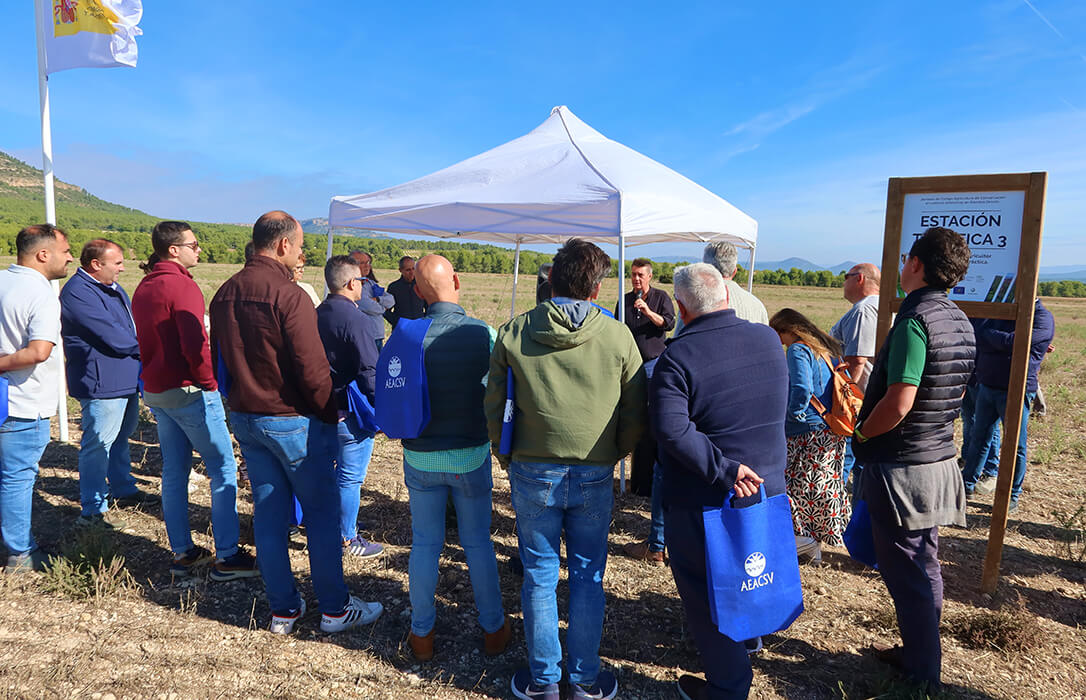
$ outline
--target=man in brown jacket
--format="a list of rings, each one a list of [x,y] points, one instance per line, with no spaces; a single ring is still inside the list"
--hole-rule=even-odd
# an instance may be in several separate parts
[[[253,489],[255,538],[259,565],[272,611],[271,632],[288,634],[306,609],[291,572],[287,543],[293,492],[304,511],[313,586],[322,614],[321,631],[336,632],[374,621],[382,611],[380,603],[366,603],[349,593],[344,581],[338,522],[339,505],[333,463],[337,448],[338,414],[327,360],[318,332],[316,311],[306,292],[292,282],[292,272],[303,246],[302,226],[285,211],[272,211],[261,216],[253,226],[254,257],[219,289],[210,305],[212,354],[231,413],[231,423],[245,459]]]

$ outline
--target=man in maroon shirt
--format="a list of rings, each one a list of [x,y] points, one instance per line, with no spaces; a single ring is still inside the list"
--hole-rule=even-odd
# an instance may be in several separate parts
[[[208,578],[221,581],[258,575],[254,559],[238,547],[239,527],[236,506],[236,463],[217,382],[213,375],[208,339],[204,329],[204,297],[188,270],[198,263],[200,247],[189,224],[166,220],[156,225],[152,232],[153,255],[141,266],[146,275],[132,295],[132,311],[141,353],[144,401],[156,418],[162,457],[162,510],[173,558],[170,573],[182,576],[212,557],[208,550],[193,544],[188,516],[188,484],[194,446],[203,459],[211,483],[211,518],[217,559]]]
[[[374,621],[382,612],[380,603],[363,601],[349,593],[343,577],[339,521],[340,503],[333,463],[338,447],[337,432],[338,412],[329,366],[319,334],[316,311],[306,292],[293,283],[292,272],[303,246],[301,225],[286,212],[275,211],[262,215],[253,226],[254,257],[219,289],[210,305],[212,344],[223,383],[229,374],[231,421],[248,469],[254,497],[254,532],[261,572],[272,611],[271,632],[287,635],[307,609],[294,581],[287,544],[292,492],[297,498],[304,513],[312,582],[322,614],[320,629],[325,632],[336,632]]]

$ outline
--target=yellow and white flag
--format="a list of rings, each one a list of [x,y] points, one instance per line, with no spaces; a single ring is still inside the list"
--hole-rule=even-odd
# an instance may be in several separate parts
[[[136,37],[143,33],[137,25],[142,17],[142,0],[39,0],[44,31],[45,59],[45,73],[49,74],[73,68],[92,67],[135,66],[137,61]]]

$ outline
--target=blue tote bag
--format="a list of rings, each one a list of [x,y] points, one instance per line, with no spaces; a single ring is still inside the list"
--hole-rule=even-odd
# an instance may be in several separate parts
[[[380,431],[376,418],[374,409],[365,395],[359,388],[356,380],[349,383],[346,388],[349,407],[348,408],[362,430],[373,433]]]
[[[408,439],[418,437],[430,420],[430,402],[423,353],[423,340],[433,319],[423,318],[413,320],[401,318],[380,353],[377,365],[374,409],[377,423],[388,437],[396,439]]]
[[[786,629],[803,611],[803,597],[789,501],[785,493],[767,499],[764,487],[760,487],[760,502],[741,508],[732,507],[730,498],[719,508],[703,508],[709,605],[713,622],[722,634],[738,642]]]
[[[515,411],[515,398],[514,377],[512,367],[507,367],[506,382],[506,398],[503,410],[503,417],[499,447],[499,454],[506,455],[511,455],[514,435]]]
[[[9,407],[8,403],[9,399],[9,381],[6,377],[0,376],[0,424],[6,421],[9,415]]]
[[[866,501],[858,498],[854,503],[850,520],[843,534],[844,543],[851,558],[868,566],[877,569],[877,560],[874,547],[870,516]]]

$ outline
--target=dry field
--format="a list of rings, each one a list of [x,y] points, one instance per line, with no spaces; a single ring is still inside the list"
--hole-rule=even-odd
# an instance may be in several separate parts
[[[361,517],[372,539],[385,543],[387,555],[371,563],[344,562],[350,588],[364,598],[383,601],[386,613],[372,626],[331,637],[318,632],[318,615],[309,613],[289,638],[266,632],[269,612],[259,579],[227,583],[170,579],[165,533],[158,508],[126,512],[133,531],[97,541],[76,542],[71,523],[78,514],[77,446],[53,442],[43,457],[35,500],[34,528],[41,545],[77,560],[79,548],[123,556],[123,567],[0,577],[0,697],[180,698],[199,697],[464,698],[509,697],[508,677],[526,662],[520,628],[508,652],[492,661],[482,655],[463,553],[452,530],[442,564],[435,660],[415,663],[405,644],[408,627],[407,572],[410,526],[398,444],[379,437],[364,490]],[[1086,693],[1086,565],[1083,561],[1086,497],[1080,466],[1086,453],[1086,305],[1082,300],[1045,300],[1057,318],[1057,348],[1045,363],[1041,378],[1049,398],[1049,416],[1030,424],[1030,471],[1020,509],[1010,521],[999,588],[994,596],[980,595],[978,585],[989,521],[990,497],[970,502],[968,528],[941,531],[946,597],[943,627],[946,698],[1072,698]],[[753,659],[755,698],[831,698],[914,697],[864,650],[873,643],[897,640],[891,602],[877,574],[852,562],[842,550],[828,549],[822,566],[802,566],[806,611],[789,630],[767,638],[766,650]],[[648,524],[648,499],[617,496],[606,579],[607,611],[601,654],[618,677],[623,698],[672,698],[677,675],[701,670],[697,655],[685,638],[682,612],[669,571],[623,558],[621,545],[645,537]],[[507,611],[520,618],[519,581],[507,565],[516,548],[507,478],[496,469],[494,535]],[[826,327],[848,307],[837,290],[767,287],[756,290],[772,312],[786,305],[797,307]],[[494,275],[464,274],[464,307],[494,325],[508,318],[510,279]],[[154,424],[143,421],[132,441],[133,473],[155,492],[162,474]],[[210,546],[208,481],[194,477],[191,520],[198,545]],[[193,270],[208,296],[237,267],[204,265]],[[303,538],[291,543],[295,572],[308,599],[313,602]],[[243,486],[238,503],[245,539],[251,520],[251,499]],[[532,305],[535,279],[522,276],[520,311]],[[140,277],[134,265],[121,281],[130,292]],[[604,305],[613,306],[616,280],[609,280]],[[313,267],[306,279],[321,288],[319,270]],[[73,443],[78,437],[77,403],[71,421]],[[394,279],[395,272],[378,271],[383,283]]]

